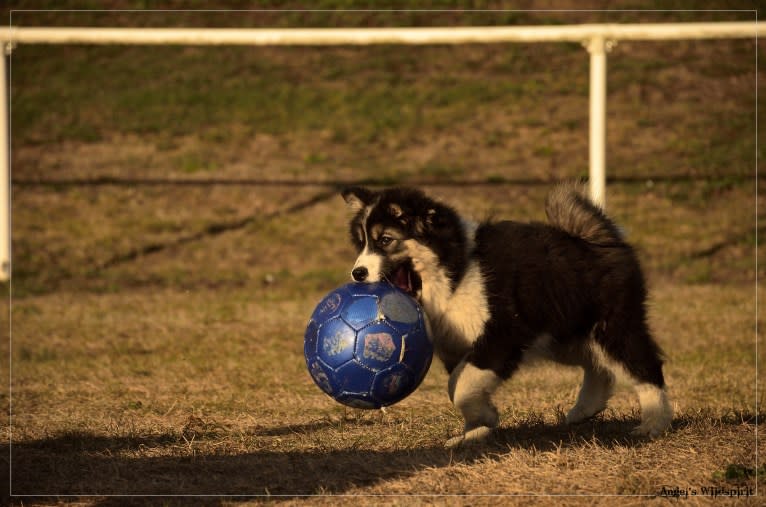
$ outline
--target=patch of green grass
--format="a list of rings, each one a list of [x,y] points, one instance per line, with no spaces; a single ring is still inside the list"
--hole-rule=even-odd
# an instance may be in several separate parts
[[[507,136],[507,134],[501,130],[495,129],[488,133],[485,139],[486,147],[495,147],[503,145],[504,140]]]
[[[55,350],[48,348],[36,349],[32,349],[25,347],[21,347],[18,357],[21,362],[46,363],[56,361],[60,359]]]
[[[179,157],[177,163],[181,171],[188,174],[193,174],[201,172],[211,172],[216,170],[217,166],[214,162],[197,153],[188,153]]]
[[[740,112],[729,112],[711,115],[708,121],[701,122],[698,130],[694,128],[694,133],[682,140],[678,138],[674,144],[678,147],[681,156],[685,157],[693,167],[697,168],[714,177],[721,177],[727,175],[753,175],[755,164],[755,120],[752,112],[742,111]],[[715,122],[718,135],[714,137],[710,136],[710,129],[713,123],[707,122]],[[733,157],[734,152],[739,155]]]
[[[421,168],[418,173],[428,177],[434,178],[438,180],[448,180],[453,179],[459,176],[465,176],[466,172],[465,168],[447,163],[443,163],[438,161],[431,161]]]
[[[513,73],[497,72],[489,80],[476,79],[474,74],[464,75],[459,64],[450,70],[413,56],[419,52],[435,57],[459,57],[465,50],[450,48],[414,48],[405,52],[382,48],[344,50],[334,49],[316,50],[212,48],[155,48],[150,52],[137,48],[82,47],[78,48],[27,48],[17,54],[14,66],[14,130],[19,139],[35,139],[39,142],[66,140],[80,123],[80,111],[88,116],[87,128],[94,140],[116,126],[122,133],[177,135],[208,131],[208,141],[225,140],[223,124],[234,121],[271,133],[329,128],[352,136],[351,141],[379,139],[382,134],[422,127],[427,120],[442,124],[454,121],[468,110],[518,102],[522,97],[534,97],[546,89],[539,78],[518,81]],[[306,73],[299,64],[308,53],[310,67],[316,59],[324,73]],[[41,56],[41,51],[58,51],[70,65],[61,65]],[[44,87],[35,79],[40,71],[49,76]],[[206,62],[215,60],[219,68],[213,77]],[[36,108],[38,103],[48,103],[47,108]],[[498,53],[498,48],[488,47],[489,53]],[[542,60],[525,57],[525,62]],[[373,131],[364,126],[371,123]]]
[[[712,476],[714,480],[725,480],[731,482],[742,482],[751,480],[757,476],[758,478],[758,482],[766,482],[766,465],[762,465],[756,470],[755,468],[740,464],[729,464],[724,470],[716,471]]]
[[[651,128],[656,126],[657,124],[656,119],[651,117],[639,117],[636,121],[636,125],[641,128]]]
[[[685,279],[686,283],[701,284],[709,283],[711,280],[711,263],[709,259],[704,259],[696,260],[688,259],[684,262],[687,263]]]
[[[327,162],[329,158],[326,154],[322,153],[309,153],[305,158],[305,162],[308,164],[319,164]]]
[[[553,147],[549,145],[541,145],[534,148],[533,153],[536,157],[546,158],[550,158],[556,153]]]

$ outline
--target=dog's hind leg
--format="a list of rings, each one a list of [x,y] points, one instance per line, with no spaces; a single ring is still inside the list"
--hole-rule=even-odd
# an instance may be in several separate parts
[[[641,424],[632,431],[633,435],[644,436],[654,438],[662,434],[670,427],[673,415],[673,411],[667,396],[665,387],[647,382],[645,383],[636,383],[635,388],[638,395],[641,408]]]
[[[464,434],[447,440],[446,447],[456,447],[460,445],[474,443],[485,440],[499,423],[498,411],[491,401],[491,396],[503,380],[493,369],[481,369],[465,358],[451,373],[448,386],[450,398],[465,420]]]
[[[667,396],[662,368],[662,361],[659,348],[653,340],[645,323],[642,319],[625,326],[625,320],[620,330],[622,337],[620,341],[611,341],[606,333],[594,333],[591,348],[595,362],[616,375],[625,378],[632,383],[638,395],[641,411],[641,422],[632,434],[654,438],[665,432],[671,426],[673,411]]]
[[[608,400],[611,396],[614,384],[614,375],[607,369],[595,367],[594,365],[586,365],[584,368],[584,374],[583,383],[576,402],[566,415],[566,423],[571,424],[581,422],[595,415],[605,409]]]

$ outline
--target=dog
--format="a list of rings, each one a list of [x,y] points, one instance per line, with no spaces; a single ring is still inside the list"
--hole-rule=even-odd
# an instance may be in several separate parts
[[[633,434],[654,438],[667,431],[673,418],[662,371],[663,356],[648,327],[645,306],[647,290],[637,255],[614,222],[573,184],[561,184],[550,192],[544,205],[549,224],[506,221],[473,222],[461,217],[452,207],[431,198],[418,189],[401,187],[375,191],[361,187],[344,188],[340,193],[353,213],[349,229],[358,256],[350,274],[354,282],[390,281],[420,302],[429,323],[435,353],[449,373],[448,396],[465,421],[464,432],[446,442],[447,448],[484,441],[498,425],[500,415],[491,400],[492,393],[526,361],[541,357],[584,368],[583,382],[575,404],[566,415],[567,424],[582,422],[605,409],[617,378],[626,379],[634,385],[641,407],[641,422]]]

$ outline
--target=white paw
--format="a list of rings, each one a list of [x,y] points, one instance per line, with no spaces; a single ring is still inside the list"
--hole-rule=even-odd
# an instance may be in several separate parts
[[[655,439],[665,433],[670,425],[642,424],[631,431],[631,436],[642,437],[646,437],[651,439]]]
[[[480,426],[465,432],[463,435],[451,438],[445,444],[445,448],[451,448],[464,447],[481,443],[487,440],[487,438],[493,433],[493,428],[486,426]]]
[[[574,424],[579,423],[587,419],[586,415],[581,408],[575,406],[566,414],[565,419],[566,424]]]
[[[445,444],[445,448],[449,449],[453,449],[461,446],[462,443],[464,439],[463,435],[461,435],[448,439]]]
[[[599,408],[593,409],[581,407],[576,405],[566,414],[565,419],[566,424],[574,424],[582,422],[589,419],[603,410],[605,408]]]

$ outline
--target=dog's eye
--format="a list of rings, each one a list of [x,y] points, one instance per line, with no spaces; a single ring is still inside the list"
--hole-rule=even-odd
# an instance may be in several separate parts
[[[383,247],[390,245],[392,243],[393,239],[392,237],[387,235],[382,235],[378,240],[378,244]]]

